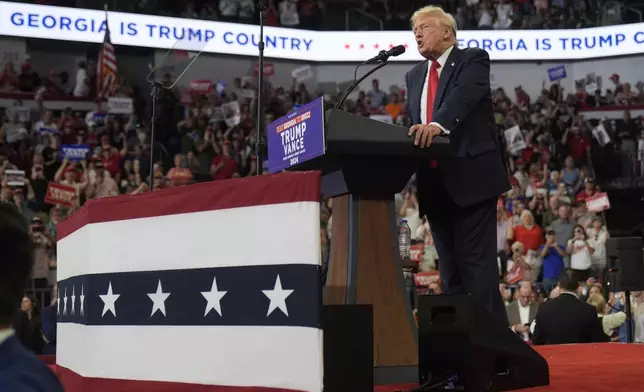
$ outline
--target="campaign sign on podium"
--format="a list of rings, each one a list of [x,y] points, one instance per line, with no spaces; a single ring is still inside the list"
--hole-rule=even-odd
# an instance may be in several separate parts
[[[325,154],[324,115],[324,103],[322,97],[301,107],[285,116],[271,123],[267,127],[268,161],[268,167],[269,173],[275,173]]]

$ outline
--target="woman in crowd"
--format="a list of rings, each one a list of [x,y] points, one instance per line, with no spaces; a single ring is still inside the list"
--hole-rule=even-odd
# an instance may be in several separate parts
[[[36,301],[34,297],[30,295],[25,295],[22,300],[21,305],[21,311],[26,317],[26,325],[23,325],[23,345],[36,354],[41,354],[44,342],[42,336],[42,324],[39,309]]]
[[[529,262],[524,245],[518,241],[513,243],[511,248],[512,252],[512,258],[508,261],[507,266],[506,280],[508,284],[513,285],[521,281],[533,282],[536,277],[533,273],[533,267]]]
[[[568,241],[567,252],[570,256],[570,265],[573,270],[576,271],[578,277],[578,281],[586,281],[590,275],[590,271],[592,266],[592,261],[591,257],[595,251],[588,242],[588,238],[585,230],[582,225],[576,224],[573,230],[573,238]]]
[[[613,337],[616,329],[620,327],[626,321],[626,314],[622,311],[609,314],[608,311],[610,310],[607,306],[603,296],[599,294],[593,294],[588,297],[587,303],[595,307],[599,318],[601,319],[602,327],[605,334],[610,337]]]
[[[609,234],[600,217],[595,217],[592,221],[591,226],[586,231],[589,241],[588,241],[594,250],[592,257],[592,271],[593,275],[597,280],[602,281],[604,280],[605,271],[607,264],[606,247],[606,243],[609,237]]]

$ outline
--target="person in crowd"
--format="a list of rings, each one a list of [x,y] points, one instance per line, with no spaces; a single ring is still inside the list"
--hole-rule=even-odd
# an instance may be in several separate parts
[[[415,235],[423,224],[420,216],[419,215],[419,209],[418,202],[416,198],[415,193],[413,188],[409,188],[404,192],[404,197],[403,204],[400,209],[398,213],[401,218],[407,220],[407,224],[409,225],[412,234]],[[419,237],[414,239],[420,239]],[[422,239],[424,240],[424,235]]]
[[[579,300],[576,291],[578,286],[577,281],[577,274],[571,270],[567,270],[559,277],[559,295],[555,298],[541,304],[535,318],[535,324],[532,342],[536,345],[546,345],[580,343],[605,342],[609,340],[604,332],[595,307]]]
[[[567,255],[566,250],[560,245],[556,243],[556,234],[553,229],[548,229],[545,234],[546,242],[538,248],[538,253],[542,260],[542,286],[547,295],[548,295],[557,284],[559,277],[565,268],[564,259]]]
[[[63,392],[63,388],[47,365],[27,350],[14,335],[14,330],[10,327],[15,325],[16,310],[20,304],[25,284],[30,274],[33,260],[33,250],[32,241],[28,226],[19,210],[14,206],[5,202],[0,202],[0,247],[3,252],[0,264],[0,390],[7,391]],[[23,323],[27,315],[21,312],[24,316],[19,317]]]
[[[185,157],[180,154],[176,154],[174,160],[174,167],[169,170],[167,174],[168,181],[170,186],[174,187],[186,185],[192,181],[193,177],[192,173],[188,165]]]
[[[607,336],[612,338],[616,329],[623,325],[626,320],[626,314],[622,311],[610,314],[608,312],[608,307],[604,298],[601,294],[593,293],[588,297],[587,303],[595,307],[597,314],[601,321],[603,331]]]
[[[592,256],[595,250],[590,244],[585,230],[583,226],[577,224],[574,228],[574,236],[568,241],[567,248],[567,253],[570,254],[570,266],[573,271],[575,271],[578,281],[581,282],[587,280],[590,276],[590,272],[592,265]]]
[[[498,282],[495,233],[497,198],[510,188],[493,122],[492,100],[489,83],[489,55],[485,51],[475,48],[459,49],[456,40],[456,21],[439,7],[427,6],[416,11],[411,18],[419,53],[428,60],[421,63],[407,73],[408,109],[412,125],[408,134],[414,137],[416,145],[421,148],[429,147],[433,138],[442,135],[471,135],[467,138],[451,137],[452,151],[464,151],[455,159],[422,162],[416,174],[420,215],[427,215],[439,256],[439,269],[444,292],[450,294],[469,293],[500,320],[507,320],[507,315],[496,286]],[[440,75],[447,80],[441,95],[437,94]],[[459,67],[449,67],[457,60]],[[458,133],[450,133],[458,128]]]
[[[605,272],[607,265],[606,243],[609,237],[608,231],[606,227],[603,223],[601,217],[594,217],[590,227],[586,231],[589,244],[595,250],[592,254],[592,271],[593,277],[600,281],[604,281]]]
[[[519,224],[510,229],[510,237],[514,239],[514,240],[523,244],[525,251],[531,250],[536,251],[543,244],[544,236],[542,228],[536,224],[534,217],[531,211],[526,209],[521,212],[521,219]]]
[[[555,236],[557,244],[567,248],[568,242],[573,236],[574,221],[572,220],[571,215],[570,206],[567,204],[559,205],[557,212],[557,219],[554,220],[551,225],[552,230],[555,232]]]
[[[507,262],[507,271],[505,277],[506,282],[513,285],[521,281],[534,282],[537,276],[535,272],[535,262],[534,258],[527,254],[523,243],[517,241],[513,243],[511,248],[512,254],[511,258]]]
[[[527,285],[521,285],[518,291],[517,300],[512,302],[506,306],[506,309],[510,326],[513,332],[517,333],[524,341],[529,341],[531,333],[531,326],[536,316],[539,306],[537,302],[533,300],[533,290],[529,281]]]
[[[39,308],[35,297],[28,295],[22,297],[21,306],[21,310],[27,317],[26,329],[27,333],[24,344],[29,350],[36,354],[41,354],[43,348],[42,327],[42,321]]]

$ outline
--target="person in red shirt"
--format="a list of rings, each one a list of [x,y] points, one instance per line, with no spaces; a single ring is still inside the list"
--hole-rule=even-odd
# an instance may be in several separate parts
[[[223,144],[221,153],[217,155],[213,158],[210,170],[211,174],[215,180],[220,180],[233,178],[233,177],[238,171],[238,165],[236,161],[232,158],[230,148],[231,150],[230,141],[226,140]]]
[[[584,202],[589,198],[593,196],[597,193],[594,180],[591,178],[586,178],[584,181],[584,189],[577,194],[576,198],[576,202]]]
[[[544,234],[542,228],[536,224],[533,214],[528,210],[524,210],[521,214],[521,223],[513,228],[511,230],[511,237],[514,241],[522,243],[526,251],[531,250],[537,251],[540,246],[544,243]]]
[[[120,162],[121,158],[119,153],[116,148],[108,147],[103,146],[101,153],[100,160],[105,168],[110,174],[113,179],[118,179],[118,175],[120,174]]]
[[[563,137],[563,143],[568,149],[570,155],[576,163],[581,163],[586,156],[586,153],[590,150],[591,144],[589,138],[581,134],[580,128],[577,126],[573,126],[571,129],[566,131]]]

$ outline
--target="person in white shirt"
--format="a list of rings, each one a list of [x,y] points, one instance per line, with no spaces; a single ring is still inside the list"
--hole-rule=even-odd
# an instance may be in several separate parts
[[[84,97],[88,96],[90,91],[89,84],[89,80],[87,70],[87,64],[83,61],[78,62],[78,68],[76,74],[75,86],[72,94],[76,97]]]
[[[592,268],[594,277],[599,281],[603,281],[604,271],[607,265],[606,244],[609,237],[609,234],[606,228],[602,223],[601,218],[595,217],[592,221],[591,226],[586,231],[588,238],[588,242],[594,250],[591,258],[592,262]]]
[[[591,257],[595,251],[593,247],[589,243],[587,235],[584,227],[578,224],[574,226],[573,233],[573,238],[568,241],[567,251],[570,256],[570,268],[576,272],[578,282],[585,281],[589,278],[592,261]]]

